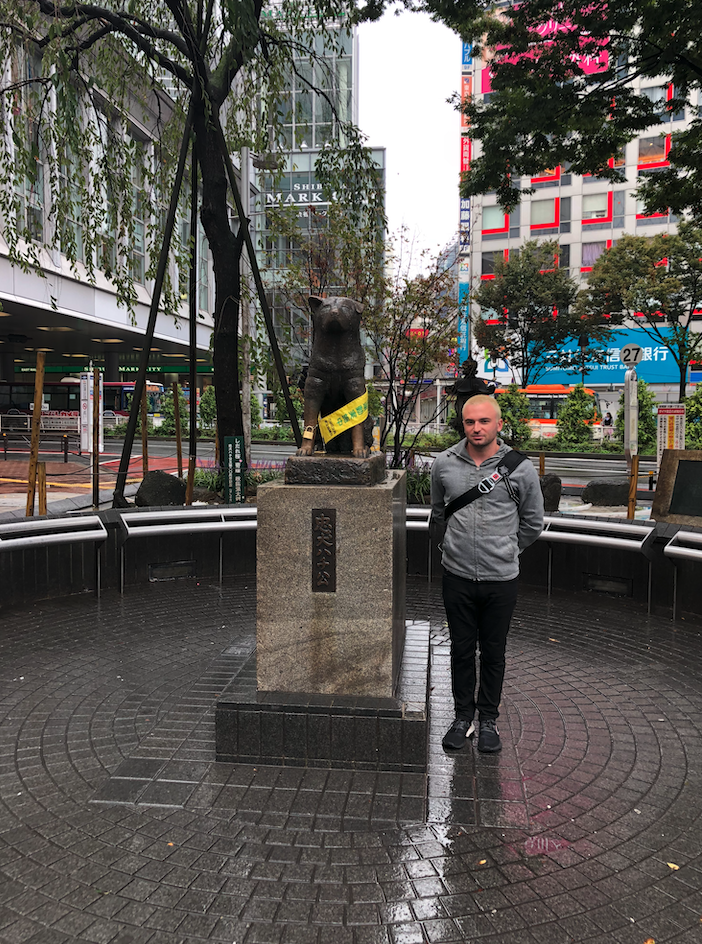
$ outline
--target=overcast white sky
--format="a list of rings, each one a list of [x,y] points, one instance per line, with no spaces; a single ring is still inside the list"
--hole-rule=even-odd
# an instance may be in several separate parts
[[[386,148],[387,213],[390,233],[395,233],[404,225],[414,242],[418,259],[419,249],[429,249],[434,255],[454,240],[457,234],[459,213],[458,190],[460,163],[460,116],[446,101],[461,85],[461,42],[456,34],[419,13],[403,13],[397,17],[389,13],[376,23],[363,24],[359,30],[359,125],[368,136],[369,146]]]

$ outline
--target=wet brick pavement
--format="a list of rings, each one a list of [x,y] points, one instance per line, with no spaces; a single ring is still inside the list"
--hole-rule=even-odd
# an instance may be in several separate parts
[[[242,944],[413,944],[440,942],[635,944],[702,941],[702,637],[699,625],[647,618],[620,601],[593,596],[547,601],[543,595],[523,591],[513,626],[501,726],[505,748],[500,756],[478,755],[473,744],[454,757],[441,750],[441,734],[451,719],[447,643],[438,588],[410,580],[407,615],[433,639],[429,775],[214,764],[213,705],[233,674],[244,669],[254,643],[254,586],[243,579],[221,587],[176,583],[154,585],[127,593],[75,597],[4,613],[0,627],[0,940],[5,944],[188,944],[202,940]]]

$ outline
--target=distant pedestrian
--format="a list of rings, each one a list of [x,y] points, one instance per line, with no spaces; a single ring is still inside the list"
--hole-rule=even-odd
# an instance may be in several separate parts
[[[613,425],[613,421],[612,416],[610,412],[607,412],[604,416],[603,421],[602,421],[604,426],[608,426],[610,427]]]
[[[466,401],[462,413],[465,438],[436,457],[431,472],[432,521],[444,528],[442,552],[444,602],[450,631],[452,684],[456,717],[442,741],[444,748],[461,749],[475,730],[474,717],[477,706],[479,724],[478,751],[494,754],[502,749],[497,724],[504,677],[507,634],[517,597],[520,552],[536,540],[543,527],[543,498],[536,469],[524,454],[513,451],[497,437],[503,426],[498,402],[490,396],[477,395]],[[476,702],[476,647],[480,648],[480,679]]]
[[[603,433],[606,438],[612,438],[614,430],[613,425],[613,419],[611,413],[607,412],[604,416],[602,421]]]

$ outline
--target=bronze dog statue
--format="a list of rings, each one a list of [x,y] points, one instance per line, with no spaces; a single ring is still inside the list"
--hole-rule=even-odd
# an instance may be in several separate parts
[[[343,297],[320,298],[312,295],[309,299],[312,316],[313,335],[311,357],[304,388],[304,421],[305,431],[301,447],[297,451],[297,455],[308,456],[314,453],[318,418],[330,414],[363,395],[366,389],[364,375],[365,359],[360,336],[362,303]],[[369,454],[365,427],[368,423],[360,423],[330,440],[327,445],[327,452],[350,453],[357,458],[366,458]]]

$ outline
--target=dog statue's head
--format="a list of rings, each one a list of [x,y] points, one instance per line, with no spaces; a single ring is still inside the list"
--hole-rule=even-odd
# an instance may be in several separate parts
[[[315,330],[324,333],[338,333],[357,330],[360,325],[360,316],[363,310],[363,305],[355,300],[344,297],[336,297],[322,298],[312,295],[308,300],[312,314]]]

